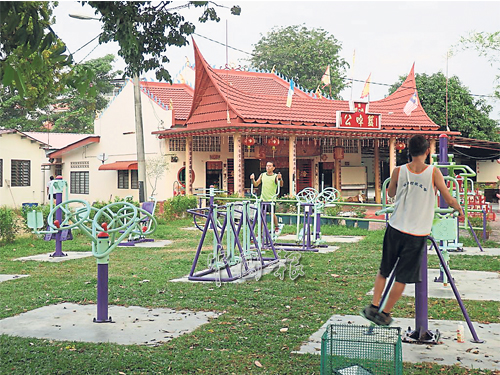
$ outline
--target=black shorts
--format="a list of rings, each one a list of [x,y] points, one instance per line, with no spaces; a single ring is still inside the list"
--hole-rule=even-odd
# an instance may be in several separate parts
[[[397,260],[399,259],[395,270],[396,274],[395,281],[402,283],[416,283],[421,281],[420,269],[424,248],[426,251],[427,236],[416,236],[398,231],[390,226],[388,226],[385,233],[383,244],[383,251],[380,269],[380,274],[387,278],[390,274]]]

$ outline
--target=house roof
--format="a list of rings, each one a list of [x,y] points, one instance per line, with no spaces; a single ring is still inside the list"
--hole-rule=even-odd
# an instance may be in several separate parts
[[[65,133],[39,132],[25,132],[25,134],[39,141],[47,144],[53,149],[60,149],[90,136],[89,134]]]
[[[59,158],[64,154],[71,151],[87,145],[90,144],[95,143],[99,143],[100,141],[100,136],[91,135],[87,135],[87,137],[83,139],[79,140],[60,149],[52,152],[48,154],[49,158]]]
[[[349,130],[336,128],[336,111],[349,111],[349,102],[320,98],[295,89],[291,107],[286,106],[289,83],[273,74],[211,68],[201,54],[193,39],[195,54],[196,78],[194,95],[190,113],[184,126],[153,132],[162,136],[179,136],[184,133],[215,131],[262,131],[266,129],[277,133],[289,131],[295,132],[306,131],[309,135],[311,131],[317,131],[321,134],[342,132],[348,134]],[[408,116],[402,110],[416,91],[414,71],[413,66],[408,76],[399,89],[388,97],[378,101],[372,101],[369,105],[370,113],[381,113],[381,130],[363,131],[363,133],[420,133],[433,134],[441,128],[428,117],[417,98],[418,107]],[[458,135],[458,132],[449,132],[448,135]]]
[[[32,136],[27,132],[22,132],[16,129],[0,129],[0,136],[3,134],[12,134],[17,133],[22,136],[20,137],[25,137],[42,145],[43,149],[44,148],[50,145]]]
[[[190,110],[194,92],[193,88],[186,84],[176,83],[172,84],[163,82],[156,82],[140,81],[141,90],[164,109],[168,109],[169,107],[170,100],[172,100],[176,120],[186,120]]]

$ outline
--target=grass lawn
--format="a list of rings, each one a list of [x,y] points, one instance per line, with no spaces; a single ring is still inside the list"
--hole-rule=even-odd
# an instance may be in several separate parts
[[[192,225],[191,218],[160,224],[153,238],[173,240],[173,244],[164,248],[118,248],[111,254],[109,270],[109,303],[114,305],[218,311],[224,314],[195,331],[156,347],[55,341],[0,335],[0,374],[284,374],[320,374],[320,355],[303,355],[291,354],[334,314],[357,314],[372,298],[365,294],[370,290],[380,261],[383,232],[333,226],[322,228],[323,234],[365,235],[364,241],[353,244],[339,244],[340,249],[329,254],[303,253],[300,262],[306,274],[293,281],[289,278],[282,280],[270,274],[257,281],[224,284],[219,288],[213,283],[169,283],[171,279],[182,277],[189,273],[201,232],[180,229]],[[0,319],[12,316],[44,306],[65,302],[92,304],[96,301],[96,263],[93,257],[56,263],[11,261],[15,258],[54,251],[54,242],[46,242],[33,236],[24,236],[0,249],[0,274],[28,274],[32,277],[0,283]],[[454,256],[452,260],[452,269],[500,271],[500,257],[480,256]],[[494,374],[488,370],[469,370],[455,366],[404,363],[404,374]],[[473,321],[499,323],[500,303],[491,301],[463,301]],[[434,319],[463,320],[460,308],[454,299],[429,299],[429,316]],[[396,317],[414,318],[414,299],[404,296],[393,311]],[[77,234],[75,240],[63,243],[63,251],[90,251],[89,239]],[[431,267],[437,267],[437,256],[431,255],[428,260]],[[295,227],[286,226],[283,233],[292,233]],[[500,246],[489,241],[488,246]],[[151,282],[140,283],[145,278]]]

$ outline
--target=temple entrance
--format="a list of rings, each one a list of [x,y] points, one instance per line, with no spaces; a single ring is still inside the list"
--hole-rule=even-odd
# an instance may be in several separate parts
[[[313,187],[313,168],[311,159],[297,159],[296,163],[297,167],[297,177],[296,175],[297,193],[307,187]]]
[[[320,162],[319,165],[319,186],[321,191],[325,188],[334,186],[333,185],[333,181],[334,163],[332,162],[324,163],[326,162]]]
[[[206,188],[209,188],[213,185],[215,189],[222,189],[222,161],[206,161]]]

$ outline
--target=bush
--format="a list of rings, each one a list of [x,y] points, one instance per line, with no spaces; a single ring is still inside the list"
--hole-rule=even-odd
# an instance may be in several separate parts
[[[0,242],[7,243],[12,243],[15,239],[15,235],[19,228],[15,225],[16,219],[16,215],[14,211],[6,206],[2,206],[0,209]]]
[[[108,205],[113,203],[124,202],[130,203],[137,207],[140,207],[140,203],[136,201],[134,201],[132,197],[128,196],[124,198],[116,197],[115,196],[114,201],[109,200],[108,202],[102,201],[97,201],[92,204],[92,207],[98,210]],[[102,224],[103,222],[107,222],[109,221],[105,214],[100,216],[99,220],[99,224]],[[109,209],[114,213],[117,213],[120,208],[119,206],[114,206]],[[94,217],[97,212],[96,211],[92,211],[90,215],[90,220],[93,220]]]
[[[280,199],[287,200],[294,200],[294,202],[277,202],[276,207],[276,212],[281,213],[296,213],[297,211],[297,202],[295,198],[290,195],[285,195]]]
[[[43,220],[44,220],[44,224],[41,230],[45,230],[47,226],[47,220],[48,216],[50,213],[50,205],[38,205],[40,206],[28,207],[23,207],[20,211],[20,213],[23,219],[23,226],[24,224],[26,230],[31,231],[33,230],[27,226],[27,216],[28,212],[33,211],[42,212]]]
[[[197,208],[197,200],[195,196],[189,196],[179,195],[164,201],[164,209],[163,218],[168,220],[183,218],[187,216],[187,209]]]

